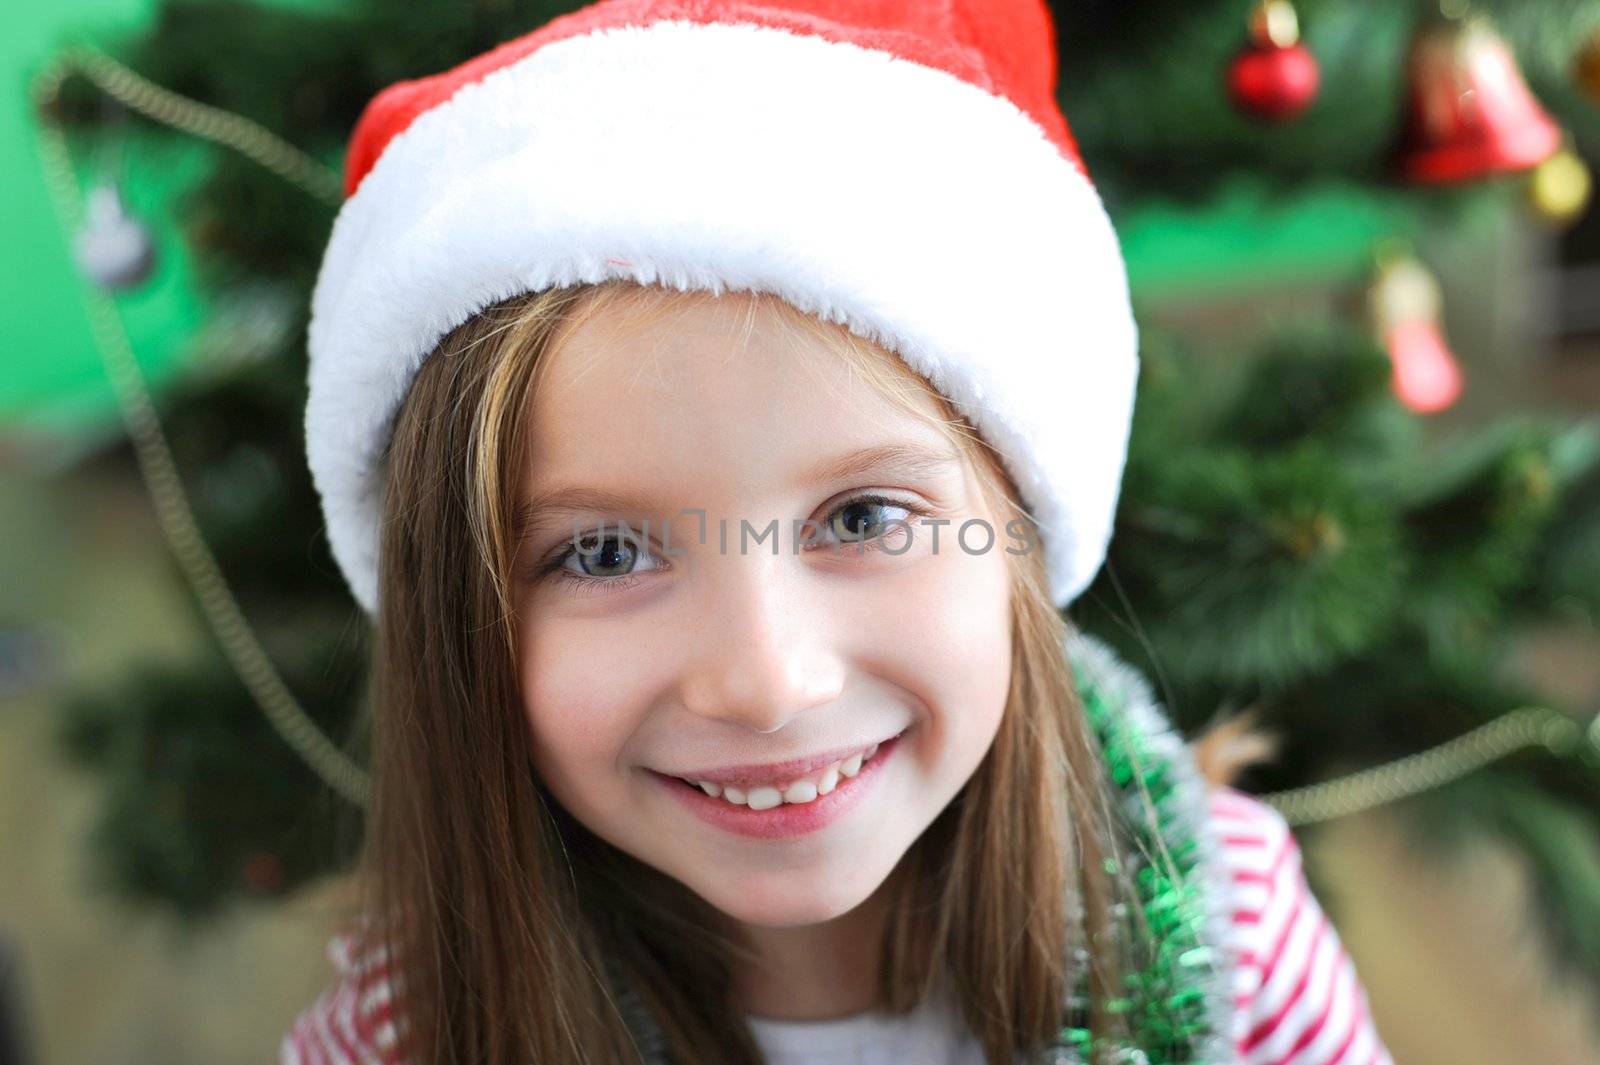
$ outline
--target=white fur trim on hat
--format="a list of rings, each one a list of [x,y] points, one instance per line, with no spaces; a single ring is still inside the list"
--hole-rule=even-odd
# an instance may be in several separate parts
[[[1101,201],[1088,179],[1016,105],[949,74],[875,50],[758,26],[667,21],[560,39],[485,77],[422,114],[390,142],[335,221],[313,298],[309,340],[308,461],[323,504],[333,554],[363,609],[376,613],[381,462],[393,418],[419,364],[447,332],[493,302],[546,287],[619,278],[689,289],[767,291],[896,352],[947,396],[1001,453],[1041,534],[1056,602],[1064,606],[1086,587],[1104,559],[1123,470],[1138,368],[1136,335],[1120,248]]]

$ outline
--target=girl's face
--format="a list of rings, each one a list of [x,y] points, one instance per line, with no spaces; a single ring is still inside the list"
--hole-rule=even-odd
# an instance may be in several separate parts
[[[994,738],[1008,694],[1011,654],[1007,550],[1023,548],[984,504],[979,485],[945,436],[850,375],[816,340],[798,338],[764,307],[746,321],[747,295],[681,301],[665,319],[639,328],[612,316],[578,327],[560,345],[530,412],[533,437],[521,503],[536,501],[518,559],[519,672],[535,767],[550,794],[598,836],[676,879],[736,920],[768,927],[807,925],[841,916],[868,898],[974,771]],[[714,796],[682,778],[708,781]]]

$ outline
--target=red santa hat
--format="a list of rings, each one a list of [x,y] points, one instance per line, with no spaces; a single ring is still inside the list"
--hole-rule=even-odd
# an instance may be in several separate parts
[[[309,335],[308,460],[323,507],[333,554],[360,605],[375,614],[381,463],[394,415],[419,365],[447,332],[497,300],[550,287],[620,278],[688,290],[768,292],[893,351],[948,398],[1000,452],[1039,531],[1057,605],[1074,600],[1102,565],[1121,483],[1138,367],[1136,335],[1119,244],[1055,99],[1055,32],[1041,0],[789,0],[779,3],[691,0],[606,0],[562,17],[445,72],[387,87],[363,111],[348,151],[346,190],[314,291]]]

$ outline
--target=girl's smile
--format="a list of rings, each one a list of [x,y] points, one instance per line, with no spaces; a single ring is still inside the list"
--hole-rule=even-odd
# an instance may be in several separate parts
[[[791,769],[786,772],[735,770],[724,774],[710,773],[693,780],[656,773],[664,787],[696,815],[718,828],[759,839],[784,839],[820,830],[859,807],[868,797],[903,736],[904,732],[806,773]],[[725,782],[738,779],[744,786]],[[726,781],[721,785],[708,777]]]

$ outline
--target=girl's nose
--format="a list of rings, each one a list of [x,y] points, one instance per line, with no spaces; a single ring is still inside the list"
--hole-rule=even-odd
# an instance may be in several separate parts
[[[698,640],[681,679],[681,698],[688,709],[698,715],[740,723],[763,733],[777,730],[799,713],[838,698],[844,683],[844,665],[831,641],[825,606],[810,593],[806,576],[793,568],[794,557],[781,553],[778,557],[730,555],[716,558],[705,574],[706,592],[697,602],[701,623],[695,627]]]

